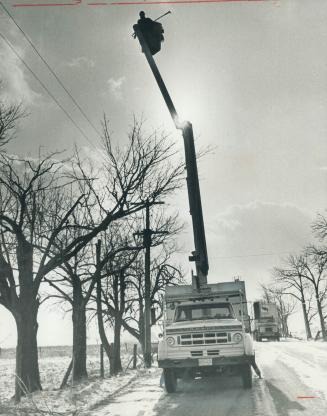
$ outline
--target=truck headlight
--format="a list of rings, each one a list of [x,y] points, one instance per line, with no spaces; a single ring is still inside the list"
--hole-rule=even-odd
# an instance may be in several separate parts
[[[233,336],[233,341],[237,343],[241,342],[243,337],[241,333],[235,333]]]
[[[166,341],[169,346],[173,346],[175,343],[175,339],[172,337],[167,337]]]

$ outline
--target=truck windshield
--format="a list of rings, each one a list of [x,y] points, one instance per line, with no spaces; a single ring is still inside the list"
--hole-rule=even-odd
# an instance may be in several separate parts
[[[217,319],[234,319],[234,313],[232,308],[229,303],[220,303],[218,304],[203,304],[185,305],[177,306],[175,314],[175,322],[186,321],[198,320]]]

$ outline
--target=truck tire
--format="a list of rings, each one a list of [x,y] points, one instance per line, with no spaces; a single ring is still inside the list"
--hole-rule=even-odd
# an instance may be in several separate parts
[[[241,367],[241,374],[243,386],[244,389],[248,389],[252,388],[252,373],[251,366],[250,364],[246,364]]]
[[[176,375],[174,370],[169,368],[164,368],[166,369],[163,369],[164,378],[165,388],[168,394],[169,393],[174,393],[176,390],[177,384],[177,380]]]

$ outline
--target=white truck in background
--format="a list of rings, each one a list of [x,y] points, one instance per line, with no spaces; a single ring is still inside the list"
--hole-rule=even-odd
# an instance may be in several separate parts
[[[192,285],[170,286],[166,287],[163,337],[158,346],[158,364],[163,370],[166,392],[171,393],[176,390],[177,380],[184,376],[207,375],[218,373],[241,376],[244,388],[252,388],[252,377],[251,366],[254,362],[254,354],[252,338],[250,334],[250,318],[248,313],[244,281],[236,280],[235,281],[209,284],[200,291],[194,289]]]
[[[253,304],[254,321],[253,322],[253,338],[257,341],[262,341],[263,339],[274,340],[280,341],[280,321],[277,306],[275,303],[269,303],[261,301],[254,301]]]

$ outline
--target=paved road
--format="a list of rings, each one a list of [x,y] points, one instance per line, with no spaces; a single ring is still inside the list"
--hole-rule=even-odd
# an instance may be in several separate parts
[[[179,382],[177,393],[167,395],[159,385],[160,373],[159,369],[153,369],[146,377],[136,380],[118,395],[110,400],[103,406],[90,415],[95,416],[258,416],[325,416],[327,412],[326,392],[327,386],[327,355],[325,346],[309,344],[281,342],[257,343],[257,360],[265,378],[261,380],[254,376],[253,390],[243,390],[240,377],[214,377],[206,379],[197,379],[187,382]]]

